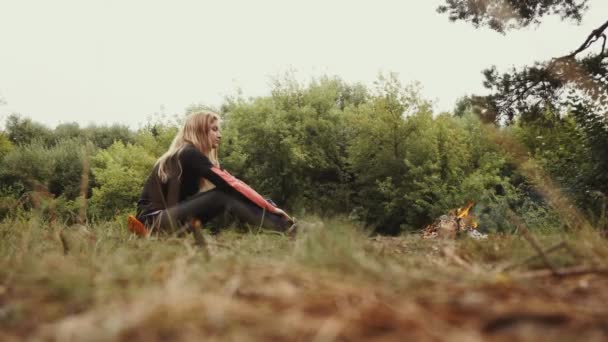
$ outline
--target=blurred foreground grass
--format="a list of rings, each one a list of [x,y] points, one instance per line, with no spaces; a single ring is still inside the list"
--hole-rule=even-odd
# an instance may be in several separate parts
[[[520,262],[535,253],[524,239],[517,235],[494,235],[481,241],[465,238],[454,240],[423,240],[417,235],[397,237],[372,237],[353,224],[340,220],[326,221],[323,226],[302,232],[293,240],[275,233],[257,231],[242,233],[230,230],[206,238],[209,242],[209,257],[194,244],[191,236],[142,239],[131,236],[123,223],[110,222],[87,226],[66,227],[42,222],[35,217],[0,222],[0,340],[70,341],[145,340],[438,340],[605,340],[608,335],[608,281],[605,276],[593,274],[561,278],[549,277],[520,277],[521,272],[542,267],[542,263],[535,261],[516,267],[512,272],[501,272],[506,266]],[[607,266],[608,242],[593,230],[573,233],[543,233],[537,236],[544,247],[567,240],[573,253],[557,252],[549,256],[558,266],[583,265]]]

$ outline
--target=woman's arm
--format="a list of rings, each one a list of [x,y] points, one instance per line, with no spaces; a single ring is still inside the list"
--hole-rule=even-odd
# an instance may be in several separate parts
[[[183,167],[187,167],[192,169],[196,176],[205,178],[215,185],[218,189],[225,189],[230,188],[235,190],[240,193],[261,208],[273,213],[285,216],[288,220],[292,220],[284,211],[268,202],[263,197],[247,184],[211,163],[209,159],[197,150],[193,148],[187,148],[182,153],[182,159]]]

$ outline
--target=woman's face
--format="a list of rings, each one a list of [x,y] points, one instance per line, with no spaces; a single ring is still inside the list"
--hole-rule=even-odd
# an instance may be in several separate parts
[[[220,143],[221,139],[221,133],[219,124],[219,120],[216,120],[211,124],[210,129],[208,134],[211,144],[212,148],[217,149]]]

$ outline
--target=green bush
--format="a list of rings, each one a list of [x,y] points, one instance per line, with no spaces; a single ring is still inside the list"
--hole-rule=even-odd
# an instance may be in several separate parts
[[[82,145],[78,140],[72,139],[68,140],[61,140],[55,146],[49,150],[49,156],[53,162],[52,172],[49,178],[48,185],[48,190],[56,196],[63,196],[68,200],[73,200],[81,195],[81,187],[85,158],[88,158],[88,150],[92,149]],[[86,188],[87,194],[88,192],[88,184]]]
[[[350,104],[352,89],[337,79],[324,78],[313,82],[307,89],[290,78],[276,83],[271,96],[249,100],[233,99],[225,106],[225,126],[221,157],[223,165],[234,174],[248,182],[261,193],[270,197],[282,206],[293,209],[308,208],[316,212],[333,212],[346,210],[349,194],[345,155],[347,130],[342,113],[342,107]]]
[[[6,133],[10,141],[17,146],[21,146],[30,145],[34,143],[42,144],[44,146],[49,146],[53,143],[52,131],[47,127],[28,118],[24,118],[16,114],[11,114],[6,118],[5,129]]]
[[[94,125],[90,125],[82,130],[82,134],[85,138],[93,143],[97,147],[103,149],[108,148],[116,142],[120,140],[123,144],[134,143],[134,133],[126,125],[115,124],[110,126],[104,125],[100,126]]]
[[[149,154],[158,158],[167,151],[171,143],[177,132],[178,128],[177,126],[168,124],[156,123],[158,124],[150,124],[138,131],[134,137],[134,144],[143,147]]]
[[[11,142],[7,136],[2,132],[0,132],[0,160],[14,148],[13,144]]]
[[[107,149],[99,151],[93,158],[92,169],[97,185],[93,190],[91,201],[91,212],[93,216],[106,219],[135,210],[136,203],[140,195],[145,181],[156,159],[142,146],[127,144],[117,141]]]
[[[373,88],[347,83],[338,78],[323,77],[301,85],[292,75],[276,80],[269,96],[246,99],[239,96],[228,98],[221,108],[224,135],[219,157],[223,167],[299,217],[304,213],[325,216],[346,215],[382,233],[393,234],[419,229],[449,211],[473,201],[481,229],[500,231],[512,229],[506,213],[514,210],[531,228],[560,227],[558,217],[534,187],[533,180],[526,180],[516,163],[488,137],[486,129],[468,107],[459,108],[457,116],[433,113],[431,103],[423,98],[417,85],[403,86],[394,74],[379,77]],[[71,222],[81,218],[83,173],[90,178],[84,194],[90,206],[89,215],[105,219],[133,211],[154,161],[166,151],[175,135],[181,118],[152,122],[135,132],[123,125],[80,127],[77,123],[62,124],[51,130],[30,120],[11,114],[0,137],[0,215],[6,215],[14,206],[30,207],[37,193],[46,199],[49,216]],[[580,109],[561,116],[548,111],[534,119],[497,129],[527,147],[530,156],[550,175],[560,189],[574,200],[596,224],[608,226],[606,215],[607,174],[604,161],[606,129],[597,122],[582,122]],[[186,110],[186,114],[205,107],[194,104]],[[91,173],[85,171],[90,163]]]
[[[49,152],[49,148],[45,147],[43,142],[34,140],[33,144],[18,146],[5,155],[0,166],[0,179],[2,185],[17,187],[22,191],[13,195],[20,196],[26,192],[36,190],[36,191],[47,190],[47,185],[53,171],[54,166],[54,162]]]

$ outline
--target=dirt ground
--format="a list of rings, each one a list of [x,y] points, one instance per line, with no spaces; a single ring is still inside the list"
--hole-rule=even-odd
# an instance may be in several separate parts
[[[124,241],[128,248],[112,247],[92,255],[84,248],[80,254],[66,255],[48,249],[36,259],[21,261],[21,267],[3,275],[0,291],[0,341],[67,341],[162,341],[219,340],[250,341],[602,341],[608,340],[608,277],[603,274],[588,274],[559,277],[545,275],[526,266],[515,272],[496,272],[502,254],[518,248],[520,242],[496,240],[491,248],[471,242],[439,245],[413,238],[360,239],[347,246],[338,244],[338,235],[291,241],[275,236],[222,236],[210,239],[209,258],[187,241]]]

